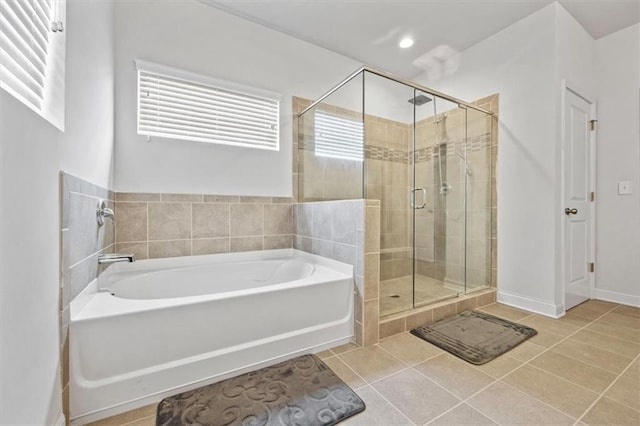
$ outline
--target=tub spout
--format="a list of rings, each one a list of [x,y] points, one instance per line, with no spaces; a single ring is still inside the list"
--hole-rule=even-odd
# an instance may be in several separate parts
[[[135,258],[134,254],[104,254],[98,256],[98,264],[109,264],[122,262],[126,262],[130,263],[135,262]]]

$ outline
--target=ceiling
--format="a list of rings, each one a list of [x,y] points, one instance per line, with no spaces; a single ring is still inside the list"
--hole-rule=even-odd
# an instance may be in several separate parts
[[[409,78],[414,77],[428,67],[430,61],[444,61],[448,56],[464,50],[549,4],[551,0],[339,0],[200,0],[215,7],[341,54],[366,64]],[[640,0],[564,0],[560,2],[585,28],[596,39],[640,21]],[[416,43],[408,49],[400,49],[397,44],[403,36],[411,36]]]

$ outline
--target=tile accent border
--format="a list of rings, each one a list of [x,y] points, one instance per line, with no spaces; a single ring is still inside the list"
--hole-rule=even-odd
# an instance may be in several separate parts
[[[115,194],[116,219],[115,236],[115,251],[120,252],[132,252],[139,259],[197,255],[288,248],[293,247],[293,199],[288,197],[269,197],[192,194],[148,193],[119,193]]]

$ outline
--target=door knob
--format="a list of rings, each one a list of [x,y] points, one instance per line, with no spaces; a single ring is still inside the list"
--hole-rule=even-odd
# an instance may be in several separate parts
[[[578,213],[578,209],[574,208],[573,209],[567,208],[565,208],[565,213],[566,215],[570,215],[572,214],[574,215]]]

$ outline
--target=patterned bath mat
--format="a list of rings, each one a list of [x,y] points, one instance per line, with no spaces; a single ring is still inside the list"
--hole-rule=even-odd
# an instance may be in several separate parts
[[[488,362],[515,347],[529,338],[537,334],[536,330],[510,321],[477,311],[466,311],[459,314],[445,318],[432,324],[419,327],[411,330],[412,334],[425,340],[473,364],[480,365]]]
[[[170,426],[185,425],[220,426],[325,426],[334,425],[364,410],[366,404],[325,364],[314,355],[305,355],[294,359],[164,399],[158,404],[156,425]]]

